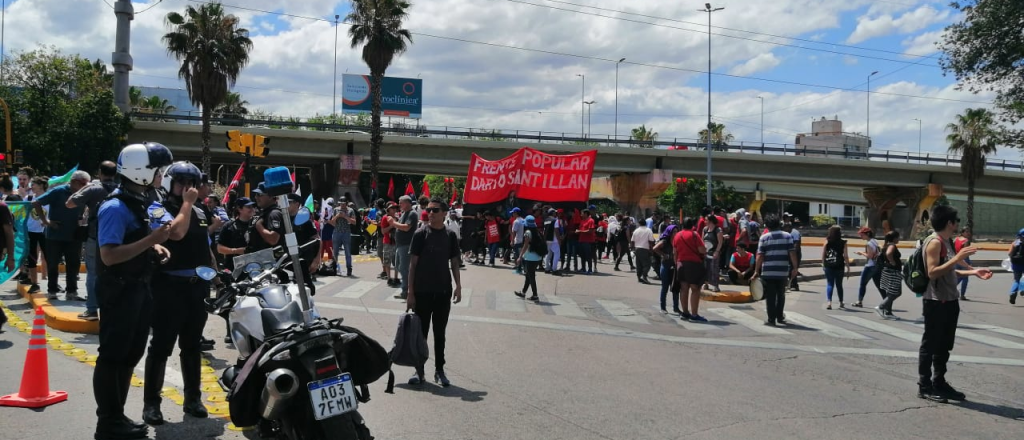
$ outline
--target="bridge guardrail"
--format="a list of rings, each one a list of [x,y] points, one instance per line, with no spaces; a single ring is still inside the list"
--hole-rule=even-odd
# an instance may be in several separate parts
[[[430,137],[449,139],[467,139],[501,141],[638,148],[672,147],[681,149],[704,151],[707,147],[693,138],[675,138],[671,140],[639,141],[623,136],[606,135],[598,137],[569,133],[520,130],[502,130],[444,126],[410,125],[406,123],[386,124],[382,121],[382,128],[387,135]],[[880,152],[858,153],[808,149],[794,144],[774,143],[754,143],[741,141],[736,145],[729,145],[713,148],[717,151],[767,155],[806,156],[887,162],[899,162],[934,165],[959,166],[960,156],[937,153],[917,153],[886,150]],[[244,118],[212,118],[213,123],[222,126],[290,129],[339,132],[356,131],[369,133],[369,126],[310,122],[295,118],[266,119]],[[135,119],[172,123],[201,123],[201,113],[195,112],[166,114],[136,113],[130,114]],[[986,169],[1009,171],[1024,171],[1024,162],[1004,159],[988,159],[986,163]]]

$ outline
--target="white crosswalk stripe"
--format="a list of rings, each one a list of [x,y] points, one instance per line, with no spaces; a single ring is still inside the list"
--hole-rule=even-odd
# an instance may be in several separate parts
[[[666,319],[688,330],[697,331],[718,330],[722,330],[721,326],[708,322],[703,323],[690,321],[680,318],[678,314],[672,313],[664,315]],[[660,308],[656,305],[652,305],[651,309],[660,312]]]
[[[643,324],[650,324],[647,320],[637,312],[625,304],[619,301],[607,300],[596,300],[596,302],[618,321]]]
[[[761,334],[784,335],[788,335],[793,334],[788,331],[775,327],[767,326],[759,319],[740,311],[729,308],[710,308],[709,311],[725,318],[729,319],[742,326]]]
[[[542,297],[543,302],[550,303],[550,309],[558,316],[578,318],[585,318],[589,316],[579,307],[575,301],[569,298],[556,296],[552,297]]]
[[[343,298],[356,299],[360,298],[367,293],[381,285],[381,281],[360,281],[348,286],[338,293],[333,296],[337,298]]]
[[[833,315],[829,315],[830,317],[849,323],[895,337],[901,339],[912,342],[921,342],[921,335],[874,321],[858,317],[853,316]]]
[[[1013,342],[963,329],[959,324],[955,337],[970,340],[995,347],[1011,349],[1024,350],[1024,344]],[[909,323],[919,328],[923,328],[923,323]]]
[[[400,299],[395,297],[401,293],[401,289],[400,288],[396,288],[391,291],[391,293],[387,296],[386,301],[389,302],[404,303],[405,301],[404,299]]]
[[[461,292],[462,298],[460,302],[453,304],[453,307],[462,308],[469,308],[471,299],[473,293],[473,289],[469,288],[463,288]]]
[[[959,323],[957,328],[964,328],[974,330],[983,330],[1020,338],[1024,338],[1024,331],[1006,328],[987,324],[969,324]]]
[[[525,301],[511,292],[495,292],[495,308],[497,311],[521,313],[526,311]]]
[[[815,319],[806,316],[795,312],[787,311],[785,313],[787,321],[790,321],[796,324],[816,330],[821,333],[829,336],[842,339],[865,340],[872,339],[864,335]]]

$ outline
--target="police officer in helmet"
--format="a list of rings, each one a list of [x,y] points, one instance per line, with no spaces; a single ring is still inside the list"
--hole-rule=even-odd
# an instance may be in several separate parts
[[[152,203],[153,188],[159,185],[165,170],[173,161],[171,152],[162,144],[148,142],[126,146],[120,153],[117,163],[120,186],[110,197],[100,204],[97,215],[99,253],[97,287],[98,301],[104,315],[100,323],[99,352],[93,378],[94,395],[97,405],[96,439],[135,439],[148,437],[147,425],[134,422],[124,415],[124,410],[133,371],[144,353],[149,331],[152,302],[150,279],[153,266],[169,261],[170,253],[162,244],[170,235],[169,225],[150,227],[146,208]]]
[[[186,162],[176,162],[167,169],[163,183],[166,193],[164,201],[151,204],[148,211],[152,227],[158,227],[162,224],[170,224],[169,239],[163,244],[171,252],[171,258],[153,277],[152,284],[154,308],[160,312],[152,322],[152,337],[145,363],[144,400],[143,420],[150,425],[158,425],[164,422],[160,407],[161,397],[167,360],[172,353],[176,340],[179,347],[184,395],[183,411],[193,417],[204,418],[208,415],[200,394],[201,360],[200,343],[207,316],[204,299],[208,297],[210,287],[208,282],[196,276],[195,269],[200,266],[213,266],[208,229],[209,219],[196,204],[201,178],[200,170],[193,164]]]

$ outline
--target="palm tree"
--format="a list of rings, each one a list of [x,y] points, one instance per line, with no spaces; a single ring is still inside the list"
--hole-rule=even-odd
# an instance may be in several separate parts
[[[968,108],[963,114],[957,115],[955,122],[947,124],[946,129],[949,133],[945,139],[949,144],[948,153],[961,155],[961,172],[968,185],[967,200],[967,229],[973,232],[974,220],[974,202],[976,181],[984,175],[987,154],[996,154],[999,132],[995,122],[993,113],[986,109],[980,108],[976,109]]]
[[[659,134],[651,129],[647,129],[644,124],[631,130],[631,139],[640,142],[639,146],[645,148],[653,148],[653,142],[657,140]]]
[[[406,0],[352,0],[352,11],[345,17],[345,22],[351,25],[348,32],[352,49],[363,44],[362,59],[370,69],[372,102],[371,111],[371,182],[377,182],[380,151],[382,141],[381,122],[382,81],[386,70],[391,64],[395,57],[405,52],[412,41],[411,33],[402,27],[402,22],[408,15],[407,9],[412,5]]]
[[[733,135],[725,131],[725,125],[723,124],[712,122],[712,129],[711,142],[714,151],[727,151],[728,147],[728,143],[734,139]],[[705,128],[699,132],[699,143],[706,146],[708,142],[708,130]]]
[[[224,101],[228,93],[229,85],[233,86],[237,80],[241,70],[249,62],[249,54],[253,45],[247,29],[239,27],[239,19],[234,15],[226,14],[219,3],[207,3],[198,7],[186,6],[184,15],[172,11],[166,17],[166,23],[173,29],[161,38],[166,45],[168,53],[182,63],[177,74],[185,83],[191,102],[202,109],[202,171],[210,173],[210,120],[215,108]]]
[[[170,113],[176,110],[175,106],[169,104],[169,101],[158,96],[154,96],[143,98],[140,104],[140,111],[144,113],[156,114],[157,115],[162,115]],[[160,118],[153,118],[159,122]]]
[[[232,119],[239,119],[248,114],[248,109],[245,107],[250,103],[247,101],[242,99],[241,94],[234,92],[229,92],[221,104],[216,108],[214,112],[219,118]]]
[[[142,94],[142,90],[134,86],[130,86],[129,91],[129,97],[130,105],[133,111],[138,111],[140,108],[144,98]]]

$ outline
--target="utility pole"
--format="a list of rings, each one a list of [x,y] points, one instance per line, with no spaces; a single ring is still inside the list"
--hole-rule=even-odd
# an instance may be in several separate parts
[[[626,58],[621,58],[616,64],[615,87],[615,121],[614,134],[617,141],[617,129],[618,107],[618,94],[617,96],[618,88],[618,80],[619,64],[625,61]]]
[[[340,15],[335,14],[335,26],[334,57],[333,91],[332,96],[332,123],[337,123],[336,117],[337,79],[338,32],[338,22]]]
[[[764,136],[763,138],[764,132],[764,99],[761,95],[756,97],[760,100],[761,112],[760,142],[763,148],[764,146]]]
[[[123,113],[127,114],[132,110],[129,98],[129,73],[133,67],[133,60],[130,54],[130,28],[131,22],[134,18],[134,9],[130,0],[117,0],[114,6],[117,22],[115,40],[115,48],[112,54],[112,64],[114,68],[113,86],[114,98],[115,103]]]
[[[581,92],[581,135],[585,135],[584,127],[585,117],[585,110],[584,106],[585,96],[585,74],[578,74],[575,76],[581,77],[582,81]]]
[[[919,160],[922,153],[921,148],[921,144],[922,124],[922,120],[918,118],[913,119],[919,123],[919,135],[918,150]]]
[[[585,101],[584,103],[587,107],[587,130],[585,138],[589,138],[592,133],[591,128],[591,119],[590,115],[592,114],[592,110],[591,106],[597,101],[592,100],[590,101]]]
[[[708,46],[708,113],[707,136],[706,164],[707,170],[707,180],[706,185],[707,189],[706,196],[706,203],[708,207],[712,205],[712,144],[712,136],[713,126],[711,118],[711,78],[712,74],[711,57],[711,18],[712,12],[723,10],[725,7],[713,8],[710,3],[706,3],[705,8],[697,11],[708,13],[708,33],[709,37]]]
[[[878,71],[873,71],[867,78],[867,120],[866,124],[867,126],[866,131],[866,135],[869,139],[869,147],[870,145],[870,96],[871,90],[870,85],[871,77],[878,73]]]

